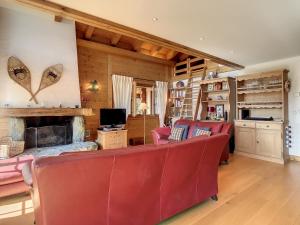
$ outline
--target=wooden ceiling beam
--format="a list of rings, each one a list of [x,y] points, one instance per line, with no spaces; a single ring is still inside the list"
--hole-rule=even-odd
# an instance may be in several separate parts
[[[54,15],[54,21],[57,22],[62,22],[63,18],[62,16],[58,15]]]
[[[132,45],[134,51],[139,52],[141,52],[142,47],[143,43],[143,42],[136,40],[138,41],[134,41]]]
[[[166,55],[166,59],[169,60],[171,60],[179,53],[173,50],[170,50]]]
[[[153,46],[150,51],[150,55],[153,56],[154,56],[158,55],[160,50],[163,48],[159,46]]]
[[[147,49],[141,48],[139,52],[146,55],[151,56],[151,51]]]
[[[183,53],[183,54],[180,55],[179,60],[182,61],[186,60],[189,56],[189,55]]]
[[[96,27],[88,26],[85,33],[85,39],[90,40],[94,32],[95,28]]]
[[[116,46],[119,42],[122,36],[121,34],[116,34],[112,37],[111,41],[111,45]]]
[[[43,0],[16,0],[19,2],[24,4],[28,6],[34,7],[47,12],[55,15],[58,14],[65,18],[69,19],[88,25],[98,28],[106,30],[126,36],[134,38],[151,44],[160,46],[190,55],[195,57],[208,58],[217,63],[231,67],[237,69],[243,69],[244,66],[226,60],[206,53],[171,41],[137,30],[114,22],[110,21],[85,13],[58,4]]]

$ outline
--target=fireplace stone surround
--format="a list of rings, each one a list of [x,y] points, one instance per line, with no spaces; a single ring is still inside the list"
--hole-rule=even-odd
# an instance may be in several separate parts
[[[49,147],[59,145],[65,145],[73,143],[84,142],[84,134],[85,130],[84,125],[84,120],[82,116],[44,116],[42,117],[17,117],[19,118],[11,117],[9,119],[9,136],[15,141],[25,141],[25,149],[32,148]]]
[[[28,136],[33,135],[32,141],[35,142],[28,146],[28,142],[23,153],[17,156],[26,155],[33,155],[34,157],[51,156],[57,156],[64,152],[98,150],[98,145],[94,142],[84,142],[85,134],[85,125],[84,116],[94,116],[92,109],[84,108],[0,108],[0,138],[9,137],[14,141],[18,142],[27,142]],[[40,136],[40,142],[37,141],[38,136]]]

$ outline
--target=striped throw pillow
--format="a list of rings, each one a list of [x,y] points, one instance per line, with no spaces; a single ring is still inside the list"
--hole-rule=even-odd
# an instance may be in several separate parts
[[[173,127],[171,130],[171,134],[168,139],[171,140],[177,141],[181,141],[182,139],[183,134],[184,130],[184,128],[180,127]]]
[[[211,136],[211,131],[207,130],[200,129],[196,129],[194,135],[195,136],[204,136],[202,135],[207,136]]]

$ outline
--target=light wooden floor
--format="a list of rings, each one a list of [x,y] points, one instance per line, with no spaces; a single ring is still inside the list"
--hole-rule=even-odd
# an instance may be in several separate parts
[[[230,165],[220,166],[219,179],[219,201],[215,202],[211,200],[202,203],[162,223],[161,225],[235,225],[293,225],[300,224],[300,163],[295,162],[291,162],[284,166],[276,164],[235,155],[230,161]],[[0,225],[33,225],[32,204],[28,196],[19,196],[5,199],[0,199]]]

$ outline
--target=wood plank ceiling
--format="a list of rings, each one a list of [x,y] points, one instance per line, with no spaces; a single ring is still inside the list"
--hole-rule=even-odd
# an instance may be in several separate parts
[[[82,23],[76,22],[76,31],[78,39],[82,39],[111,46],[127,50],[144,54],[150,56],[156,57],[161,59],[170,60],[176,62],[182,61],[189,57],[193,57],[186,54],[175,51],[175,50],[145,42],[126,36],[109,31],[93,27]]]

